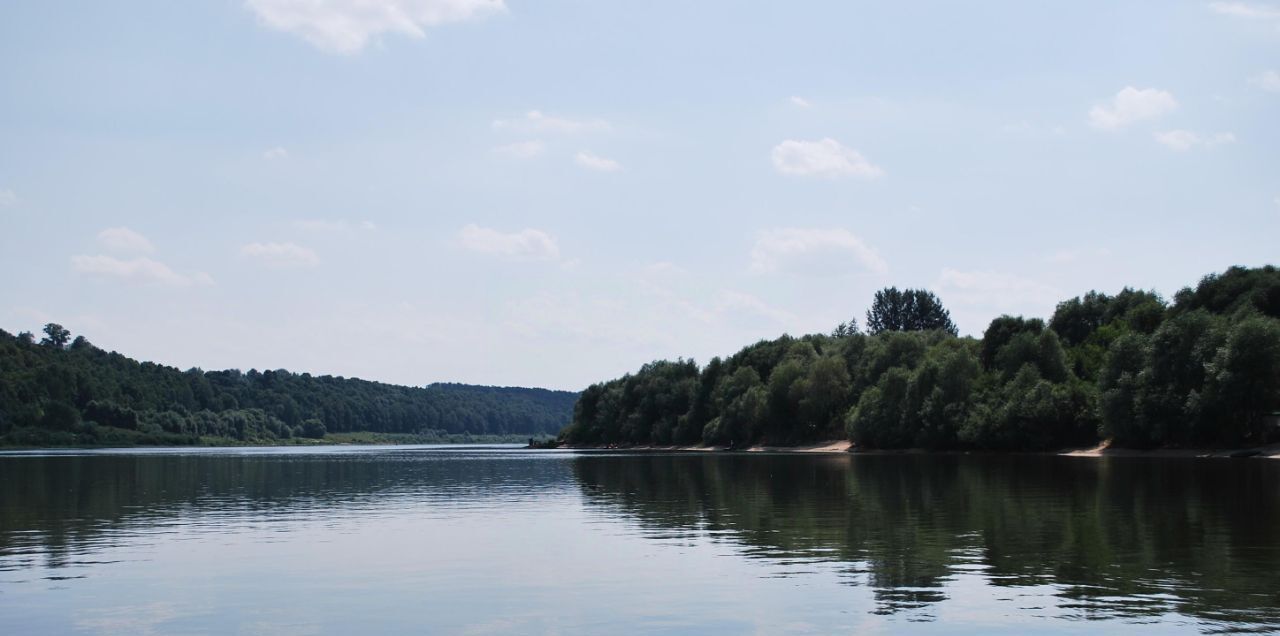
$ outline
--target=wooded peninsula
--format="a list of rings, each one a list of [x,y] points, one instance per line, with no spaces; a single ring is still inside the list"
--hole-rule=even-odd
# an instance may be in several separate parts
[[[29,331],[14,336],[0,329],[0,446],[213,445],[337,442],[397,442],[520,441],[556,433],[570,418],[577,392],[442,383],[421,387],[400,386],[351,378],[292,373],[282,370],[217,371],[187,370],[133,360],[119,353],[103,351],[83,337],[72,338],[69,329],[50,323],[39,343]]]
[[[1235,267],[1179,291],[1169,303],[1155,292],[1126,288],[1113,295],[1094,292],[1059,303],[1049,320],[1004,315],[993,319],[981,338],[960,337],[940,299],[929,291],[889,288],[876,293],[862,331],[853,320],[828,333],[762,341],[700,367],[694,360],[655,361],[628,375],[588,387],[575,405],[572,422],[559,436],[568,445],[720,445],[741,448],[757,444],[784,446],[847,438],[859,449],[1046,450],[1095,445],[1106,439],[1121,447],[1220,447],[1264,444],[1280,438],[1276,423],[1280,404],[1280,270],[1268,265],[1260,268]]]

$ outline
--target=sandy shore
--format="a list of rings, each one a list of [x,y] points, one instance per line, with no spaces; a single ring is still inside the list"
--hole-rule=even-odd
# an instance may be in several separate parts
[[[1048,452],[1059,456],[1082,457],[1156,457],[1179,458],[1220,458],[1239,457],[1280,458],[1280,444],[1242,449],[1160,449],[1146,450],[1110,448],[1108,442],[1104,442],[1095,447]],[[921,449],[912,449],[888,451],[856,449],[849,440],[833,440],[808,445],[792,446],[770,446],[758,445],[743,449],[733,449],[740,452],[893,454],[922,454],[931,452]],[[633,446],[563,446],[570,449],[658,452],[723,452],[731,449],[721,446],[679,445],[637,445]],[[942,451],[963,454],[963,451]]]
[[[1061,451],[1055,454],[1066,456],[1081,457],[1106,457],[1110,456],[1127,457],[1179,457],[1183,458],[1192,457],[1197,458],[1202,457],[1206,458],[1213,457],[1225,458],[1230,457],[1257,457],[1274,459],[1280,457],[1280,444],[1240,449],[1162,449],[1142,450],[1118,448],[1110,448],[1108,440],[1092,448]]]

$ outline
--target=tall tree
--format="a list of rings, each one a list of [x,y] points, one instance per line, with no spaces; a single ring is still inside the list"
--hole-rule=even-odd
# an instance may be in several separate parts
[[[914,331],[941,330],[953,335],[957,334],[957,329],[938,297],[931,292],[920,289],[908,289],[900,290],[894,286],[876,292],[871,308],[867,311],[866,320],[868,333],[877,334],[888,331]]]
[[[47,323],[43,329],[43,331],[47,336],[40,341],[42,345],[60,349],[65,348],[70,340],[70,332],[59,324],[53,323]]]

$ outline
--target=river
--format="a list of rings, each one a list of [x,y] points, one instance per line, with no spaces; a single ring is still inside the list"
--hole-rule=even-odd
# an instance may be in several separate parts
[[[1256,632],[1280,629],[1280,460],[1085,458],[1025,455],[894,455],[528,451],[513,447],[403,446],[0,452],[0,616],[6,634],[336,634],[369,633],[494,634],[813,634],[890,632],[907,634]]]

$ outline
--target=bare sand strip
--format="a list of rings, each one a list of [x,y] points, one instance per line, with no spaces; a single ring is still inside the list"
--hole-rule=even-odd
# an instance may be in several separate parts
[[[1159,457],[1182,458],[1216,458],[1245,457],[1280,458],[1280,444],[1238,449],[1183,449],[1165,448],[1145,450],[1118,448],[1111,448],[1109,439],[1095,447],[1058,452],[1059,455],[1077,457]]]

